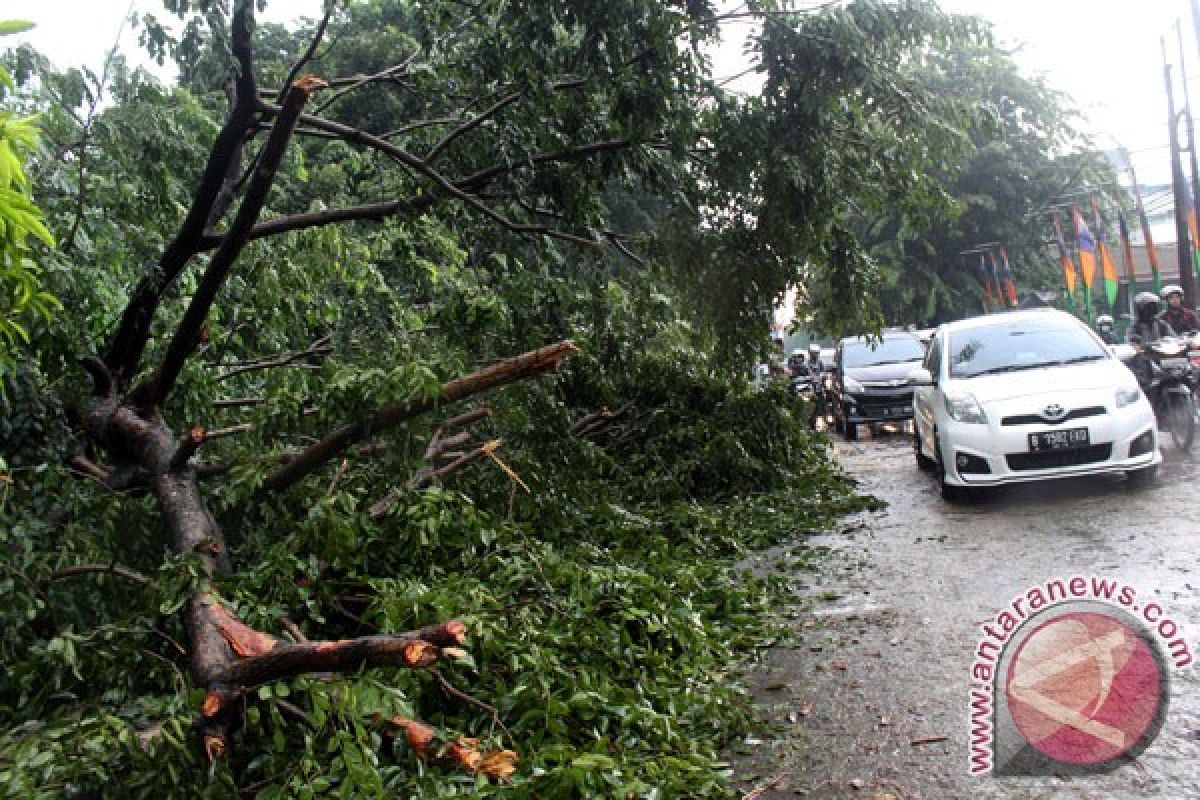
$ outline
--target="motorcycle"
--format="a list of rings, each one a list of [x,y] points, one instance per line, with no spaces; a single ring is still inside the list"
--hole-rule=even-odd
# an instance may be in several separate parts
[[[821,379],[820,375],[814,376],[808,367],[794,373],[791,379],[791,385],[793,393],[811,407],[812,411],[811,426],[816,429],[816,420],[822,415],[823,399],[823,392],[818,383]]]
[[[1196,409],[1193,389],[1197,383],[1197,370],[1193,368],[1192,351],[1200,357],[1200,347],[1195,347],[1189,339],[1165,338],[1142,346],[1140,352],[1123,359],[1137,377],[1154,411],[1159,429],[1169,432],[1176,447],[1185,452],[1191,449],[1196,433]]]

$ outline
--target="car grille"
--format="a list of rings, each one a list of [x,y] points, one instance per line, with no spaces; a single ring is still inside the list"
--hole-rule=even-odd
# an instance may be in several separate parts
[[[913,393],[909,391],[902,393],[894,393],[856,396],[860,413],[864,416],[882,419],[912,416]]]
[[[1106,461],[1111,457],[1112,443],[1104,443],[1081,448],[1033,453],[1007,454],[1006,459],[1009,469],[1016,471],[1039,470],[1083,465]]]
[[[1028,414],[1003,417],[1000,423],[1004,426],[1031,425],[1057,425],[1072,420],[1103,415],[1108,411],[1102,406],[1095,406],[1076,409],[1072,410],[1060,419],[1052,420],[1045,418],[1039,414]]]

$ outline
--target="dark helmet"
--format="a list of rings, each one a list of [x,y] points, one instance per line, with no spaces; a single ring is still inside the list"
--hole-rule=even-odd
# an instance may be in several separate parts
[[[1142,322],[1148,322],[1158,315],[1161,303],[1159,297],[1152,292],[1145,291],[1137,294],[1134,299],[1134,303],[1138,320]]]

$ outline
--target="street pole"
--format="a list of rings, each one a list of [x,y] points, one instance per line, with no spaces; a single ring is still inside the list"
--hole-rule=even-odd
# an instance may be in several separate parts
[[[1194,204],[1200,203],[1200,168],[1198,164],[1195,139],[1194,120],[1190,107],[1190,100],[1181,26],[1177,19],[1176,28],[1179,50],[1181,78],[1184,95],[1184,108],[1191,175],[1191,184],[1190,188],[1192,203],[1188,210],[1189,215],[1199,213]],[[1200,255],[1195,248],[1200,247],[1200,242],[1193,241],[1192,260],[1193,273],[1200,279]],[[1193,219],[1189,219],[1189,231],[1194,237],[1198,233],[1190,227]]]
[[[1195,297],[1195,275],[1192,265],[1191,246],[1187,220],[1186,186],[1180,156],[1177,127],[1178,119],[1176,115],[1171,76],[1171,66],[1168,61],[1164,36],[1160,39],[1163,57],[1165,81],[1167,93],[1173,193],[1175,213],[1178,264],[1180,285],[1184,292],[1184,302],[1190,307],[1194,307]]]
[[[1197,41],[1198,48],[1200,48],[1200,0],[1191,0],[1192,17]]]

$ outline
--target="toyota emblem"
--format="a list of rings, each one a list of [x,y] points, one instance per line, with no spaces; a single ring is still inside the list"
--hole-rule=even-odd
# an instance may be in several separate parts
[[[1060,405],[1056,403],[1047,406],[1042,412],[1042,416],[1048,420],[1059,420],[1066,416],[1066,410]]]

